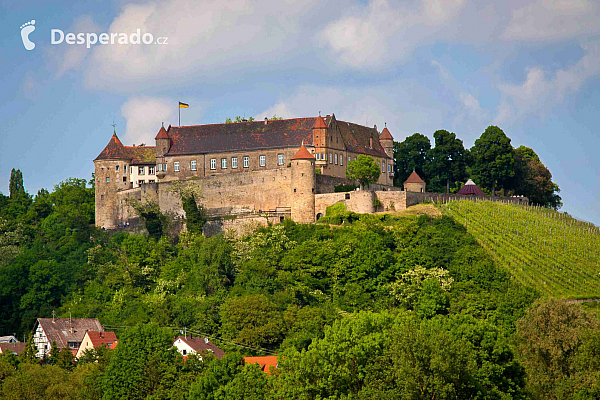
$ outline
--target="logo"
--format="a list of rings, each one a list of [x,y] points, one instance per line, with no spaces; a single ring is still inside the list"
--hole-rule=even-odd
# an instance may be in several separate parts
[[[26,50],[33,50],[35,47],[35,43],[34,43],[30,40],[29,39],[29,34],[33,32],[35,29],[35,20],[31,20],[31,21],[24,24],[20,27],[23,44]]]

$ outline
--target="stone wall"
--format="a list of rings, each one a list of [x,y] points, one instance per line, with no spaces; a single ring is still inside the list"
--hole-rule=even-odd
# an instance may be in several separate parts
[[[376,191],[375,194],[377,198],[382,204],[377,211],[401,211],[405,210],[407,206],[406,204],[407,192],[401,191]]]
[[[226,218],[211,220],[206,223],[203,228],[203,234],[208,237],[223,233],[224,234],[232,230],[237,237],[246,235],[252,233],[256,228],[265,226],[269,223],[274,224],[282,222],[282,219],[287,216],[289,219],[289,214],[286,215],[282,214],[281,215],[277,214],[266,217],[257,215],[249,216],[238,216],[234,218]]]
[[[374,206],[375,192],[369,191],[353,191],[349,192],[332,193],[322,194],[317,194],[315,197],[315,214],[325,216],[327,207],[342,201],[346,206],[347,211],[352,211],[358,213],[370,213],[374,212]]]
[[[330,193],[334,193],[335,186],[342,185],[354,185],[359,186],[358,182],[350,180],[346,178],[320,174],[316,174],[316,194]],[[369,185],[368,189],[378,191],[388,190],[395,191],[400,191],[401,189],[397,187],[387,185],[383,185],[378,183],[373,184]]]

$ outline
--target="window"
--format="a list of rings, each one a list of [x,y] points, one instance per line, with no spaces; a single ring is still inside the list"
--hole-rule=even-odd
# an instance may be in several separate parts
[[[187,353],[187,350],[185,349],[182,350],[182,354],[184,357]]]
[[[391,164],[388,164],[388,173],[391,173]]]
[[[227,158],[222,158],[221,161],[221,168],[223,169],[227,169]]]
[[[385,166],[385,162],[382,162],[382,172],[385,173],[385,168],[386,170]]]
[[[232,167],[233,168],[237,168],[238,166],[238,162],[237,157],[232,157],[231,163]]]
[[[123,180],[123,182],[127,182],[127,179],[124,175]]]
[[[115,170],[118,171],[119,171],[119,165],[116,165]]]
[[[175,172],[179,172],[180,168],[179,170],[179,162],[174,162],[174,170]]]
[[[336,166],[338,163],[338,154],[336,154],[338,153],[334,154],[335,162]]]
[[[190,167],[192,171],[196,171],[197,170],[196,161],[197,160],[192,160],[190,164]]]
[[[266,165],[266,157],[263,155],[261,155],[259,159],[260,163],[258,164],[262,167]]]
[[[278,154],[278,165],[283,165],[284,163],[284,158],[283,154]]]
[[[320,160],[320,153],[317,153],[316,156],[316,160]]]
[[[138,167],[138,175],[144,175],[144,167]]]
[[[144,181],[142,180],[138,180],[138,185],[140,185],[140,186],[144,184]]]
[[[167,163],[164,163],[163,166],[163,171],[166,172],[167,170]]]
[[[160,173],[163,169],[163,164],[158,164],[158,170]]]
[[[214,159],[210,159],[210,168],[211,170],[215,170],[216,168],[216,159],[212,158]]]
[[[340,165],[343,165],[343,155],[340,154]]]
[[[105,199],[104,198],[104,195],[101,195],[101,200]]]
[[[149,180],[148,183],[155,183],[155,180]]]
[[[249,158],[250,157],[247,156],[243,157],[243,166],[244,168],[248,168],[249,166]]]
[[[128,165],[124,165],[124,173],[128,173],[127,172]]]
[[[149,175],[155,175],[155,167],[151,166],[149,168]]]
[[[106,177],[106,181],[107,183],[110,182],[110,177]]]
[[[329,153],[329,163],[332,164],[333,162],[333,157],[332,153]]]

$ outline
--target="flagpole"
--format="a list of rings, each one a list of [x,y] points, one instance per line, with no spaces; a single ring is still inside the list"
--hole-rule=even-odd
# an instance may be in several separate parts
[[[179,118],[179,128],[181,126],[180,121],[180,112],[181,108],[179,104],[178,103]]]

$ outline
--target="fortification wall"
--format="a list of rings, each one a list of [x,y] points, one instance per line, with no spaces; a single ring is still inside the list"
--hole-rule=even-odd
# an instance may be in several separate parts
[[[354,185],[359,186],[359,183],[355,181],[352,181],[346,178],[320,174],[316,174],[316,194],[333,193],[336,186],[341,185]],[[400,191],[402,188],[375,183],[368,186],[368,190],[380,191],[386,190],[395,191]]]
[[[404,211],[407,207],[406,202],[407,196],[407,192],[401,191],[376,191],[375,194],[377,198],[383,204],[376,211]]]
[[[120,191],[116,193],[116,215],[117,223],[120,227],[124,222],[130,222],[137,219],[138,217],[133,208],[129,205],[131,200],[136,200],[143,203],[148,202],[153,202],[158,204],[159,198],[158,194],[159,190],[159,183],[147,183],[135,188]]]
[[[215,209],[232,209],[234,214],[237,209],[245,212],[252,211],[261,211],[275,210],[279,207],[290,207],[292,203],[291,196],[291,167],[272,170],[245,172],[215,176],[211,176],[200,179],[187,180],[186,183],[192,185],[198,185],[203,194],[202,202],[208,210]],[[162,212],[180,216],[184,215],[178,195],[170,190],[173,186],[172,182],[159,183],[158,200]]]
[[[326,213],[326,208],[339,202],[343,202],[346,206],[347,211],[352,211],[358,213],[370,213],[374,212],[374,205],[375,193],[371,191],[350,191],[352,192],[329,193],[315,195],[315,213],[324,216]]]
[[[406,192],[406,208],[426,201],[439,202],[445,203],[451,201],[465,200],[472,201],[489,201],[520,205],[528,205],[528,197],[517,197],[479,196],[465,195],[441,193],[436,193],[426,192],[422,193],[412,192]]]
[[[263,227],[268,225],[268,223],[275,224],[281,222],[284,215],[277,214],[268,216],[261,215],[249,216],[238,216],[234,218],[224,218],[207,221],[203,228],[203,234],[208,237],[223,233],[224,234],[229,231],[233,231],[234,235],[238,237],[249,234],[259,227]],[[285,215],[289,218],[289,214]]]

